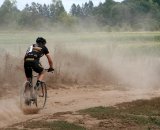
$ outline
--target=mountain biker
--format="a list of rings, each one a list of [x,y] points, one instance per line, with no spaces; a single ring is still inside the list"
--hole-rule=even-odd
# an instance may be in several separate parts
[[[43,37],[39,37],[36,39],[36,43],[30,46],[27,51],[24,58],[24,66],[25,74],[28,82],[29,81],[32,79],[32,70],[39,74],[37,79],[36,86],[34,87],[38,87],[41,84],[44,77],[44,69],[41,64],[40,62],[40,58],[44,55],[47,57],[49,66],[50,66],[48,70],[48,72],[53,71],[54,71],[53,66],[53,62],[49,53],[48,49],[45,45],[46,43],[46,39],[43,38]]]

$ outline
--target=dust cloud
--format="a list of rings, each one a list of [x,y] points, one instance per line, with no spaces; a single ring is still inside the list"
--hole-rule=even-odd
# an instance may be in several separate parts
[[[0,127],[2,127],[8,125],[14,121],[15,122],[21,118],[22,113],[20,109],[19,108],[19,103],[17,98],[12,99],[14,98],[10,99],[1,99],[0,102],[1,106],[0,104]]]
[[[54,52],[55,61],[57,77],[55,78],[56,82],[60,81],[69,84],[75,83],[79,84],[94,85],[113,85],[117,89],[120,87],[133,90],[136,89],[141,89],[144,91],[149,91],[153,89],[159,89],[159,84],[160,68],[159,70],[160,62],[160,58],[156,55],[149,54],[149,51],[139,53],[132,49],[132,47],[125,47],[129,45],[119,45],[114,43],[109,39],[106,45],[99,43],[93,43],[95,45],[89,45],[90,43],[86,44],[89,46],[82,47],[81,43],[73,48],[63,46],[58,46]],[[141,44],[141,40],[140,42],[136,44]],[[134,44],[133,47],[134,49]]]
[[[97,37],[99,36],[102,37],[98,40],[94,37],[96,39],[90,39],[90,34],[86,32],[86,35],[89,34],[86,41],[80,40],[81,36],[77,36],[77,34],[70,34],[61,39],[63,36],[60,34],[52,38],[49,37],[47,46],[49,47],[50,54],[53,56],[55,70],[54,74],[47,74],[46,80],[49,86],[54,86],[58,84],[75,85],[112,85],[116,87],[122,86],[128,89],[150,89],[159,87],[159,69],[160,61],[158,56],[147,55],[147,52],[134,55],[137,53],[130,49],[133,48],[126,47],[129,43],[124,45],[119,41],[121,43],[114,43],[114,37],[110,37],[104,36],[109,40],[104,41],[103,33],[97,33]],[[5,95],[5,93],[12,93],[12,91],[19,90],[19,87],[24,83],[25,79],[23,68],[23,58],[22,54],[26,51],[25,50],[24,48],[19,52],[23,52],[19,58],[8,53],[1,54],[4,62],[0,66],[0,73],[1,89],[0,91],[1,97]],[[46,58],[42,58],[42,64],[46,69],[48,66]],[[72,39],[67,40],[67,36]],[[85,37],[85,34],[82,36]],[[96,34],[92,35],[96,36]]]
[[[159,70],[160,62],[159,58],[147,57],[143,56],[145,57],[130,58],[126,57],[127,58],[118,57],[114,57],[111,62],[110,67],[113,71],[113,73],[117,76],[119,84],[126,84],[126,87],[127,85],[129,89],[142,89],[148,91],[149,91],[152,89],[158,89],[159,85],[159,80],[160,72]]]
[[[64,85],[71,87],[75,85],[79,85],[80,87],[87,86],[91,87],[100,85],[105,87],[108,85],[113,86],[113,89],[118,90],[121,88],[135,90],[139,89],[144,92],[149,91],[153,89],[159,89],[159,79],[160,75],[159,71],[160,61],[159,57],[157,56],[148,55],[147,52],[143,54],[139,54],[135,55],[135,52],[131,52],[130,48],[126,48],[126,43],[125,45],[114,43],[114,37],[108,38],[108,40],[104,39],[105,34],[101,33],[93,34],[95,37],[91,35],[87,37],[88,36],[83,35],[84,39],[81,39],[81,36],[77,36],[77,34],[70,34],[65,36],[60,34],[53,37],[53,39],[51,35],[45,38],[49,40],[47,45],[54,60],[54,64],[55,70],[54,74],[45,74],[47,75],[45,79],[47,83],[50,88],[59,88],[55,86]],[[19,57],[8,52],[4,52],[1,56],[4,62],[1,62],[0,67],[0,80],[1,84],[0,95],[0,127],[12,120],[16,120],[22,116],[23,114],[18,104],[19,100],[18,98],[12,99],[13,96],[19,96],[19,91],[25,80],[24,72],[23,67],[23,54],[27,48],[23,48],[18,52],[22,55]],[[47,68],[46,60],[44,57],[42,60],[42,65]],[[101,39],[96,39],[99,35]],[[70,38],[67,42],[68,35]],[[95,39],[90,39],[90,37]]]

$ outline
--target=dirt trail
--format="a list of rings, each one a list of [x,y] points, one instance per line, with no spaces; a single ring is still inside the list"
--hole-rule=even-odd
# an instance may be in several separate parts
[[[107,106],[112,105],[123,102],[135,100],[140,99],[148,99],[148,98],[160,96],[160,91],[148,90],[150,91],[138,90],[129,90],[125,91],[117,90],[109,90],[105,86],[102,88],[81,88],[75,87],[68,89],[53,89],[48,91],[48,95],[47,104],[44,110],[40,111],[38,114],[32,115],[24,115],[19,106],[19,97],[15,97],[11,99],[6,99],[0,100],[0,127],[4,127],[9,125],[38,117],[43,117],[47,115],[52,114],[57,112],[74,111],[86,108],[98,106]]]

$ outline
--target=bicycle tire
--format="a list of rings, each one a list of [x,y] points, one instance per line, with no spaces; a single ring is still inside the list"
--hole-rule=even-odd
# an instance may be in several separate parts
[[[41,87],[36,88],[36,105],[39,109],[43,109],[45,106],[47,99],[47,90],[46,83],[44,82],[42,82],[40,86]]]
[[[21,89],[20,96],[20,100],[21,106],[22,108],[27,105],[28,106],[32,105],[31,104],[30,99],[31,94],[31,90],[29,89],[31,89],[31,85],[30,82],[26,81],[22,87]]]

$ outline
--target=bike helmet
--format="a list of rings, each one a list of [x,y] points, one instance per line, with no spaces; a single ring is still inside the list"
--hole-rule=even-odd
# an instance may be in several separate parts
[[[46,43],[46,39],[43,38],[43,37],[39,37],[36,39],[36,43],[40,46],[44,46]]]

